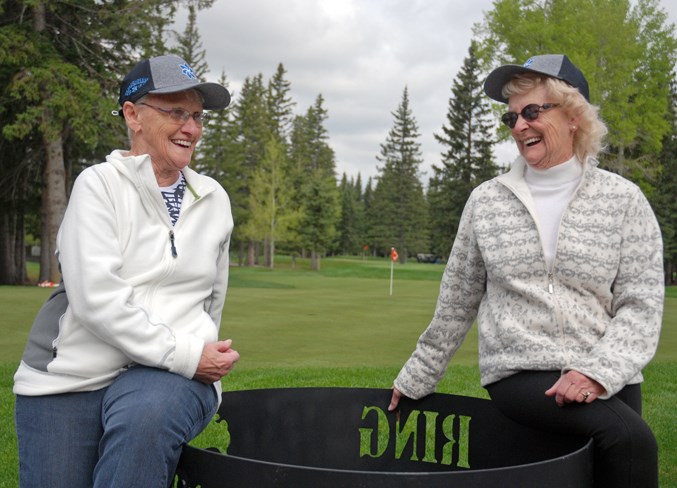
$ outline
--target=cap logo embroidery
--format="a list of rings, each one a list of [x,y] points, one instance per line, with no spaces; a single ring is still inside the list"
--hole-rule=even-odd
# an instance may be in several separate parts
[[[196,77],[191,67],[186,63],[183,64],[179,66],[184,74],[190,79],[196,79]]]
[[[149,77],[143,77],[135,80],[130,83],[125,92],[125,97],[129,97],[132,94],[136,92],[144,85],[149,81]]]
[[[523,67],[527,68],[533,63],[534,59],[533,57],[529,59],[524,63]]]

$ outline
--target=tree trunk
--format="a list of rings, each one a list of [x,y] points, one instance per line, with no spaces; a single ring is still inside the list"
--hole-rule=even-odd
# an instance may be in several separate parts
[[[255,265],[255,246],[254,241],[250,240],[248,243],[247,258],[247,266],[251,267]]]
[[[275,197],[272,198],[273,216],[271,219],[270,228],[270,238],[266,240],[268,244],[267,248],[268,248],[267,264],[270,269],[274,269],[275,238]]]
[[[45,3],[44,1],[39,1],[35,3],[32,14],[33,24],[33,29],[37,32],[43,32],[46,26]]]
[[[672,261],[667,261],[666,259],[664,268],[665,270],[665,286],[669,286],[674,284],[674,278],[673,280],[674,272],[673,265]]]
[[[22,212],[16,212],[14,222],[15,227],[14,238],[14,254],[15,276],[15,284],[26,284],[28,280],[26,265],[25,226],[24,216]]]
[[[270,242],[266,237],[263,242],[264,260],[264,266],[267,267],[271,268],[271,251]]]
[[[311,270],[316,271],[320,271],[321,267],[321,253],[318,252],[313,249],[311,252]]]
[[[15,270],[15,262],[13,254],[13,247],[14,235],[13,237],[12,213],[3,211],[0,215],[0,284],[14,284]]]
[[[238,267],[242,267],[244,263],[244,254],[245,256],[244,247],[244,241],[240,241],[238,247]]]
[[[24,237],[25,232],[23,215],[17,209],[10,205],[0,213],[0,284],[15,285],[22,285],[27,282]]]
[[[624,176],[626,172],[626,170],[625,163],[626,165],[625,156],[625,149],[624,145],[620,145],[618,149],[617,162],[617,166],[616,170],[619,175]]]
[[[48,232],[48,210],[46,182],[43,185],[41,196],[41,204],[40,215],[41,219],[40,234],[40,245],[39,268],[39,282],[48,281],[50,272],[50,252],[51,254]]]
[[[276,268],[275,267],[275,240],[271,238],[270,243],[270,269]]]
[[[66,209],[67,201],[65,179],[65,169],[63,155],[63,143],[61,134],[52,139],[44,139],[46,157],[45,170],[43,175],[45,186],[43,190],[42,207],[43,222],[41,244],[41,268],[40,277],[57,284],[61,277],[57,258],[55,254],[57,234]],[[41,269],[46,265],[46,270]]]
[[[43,176],[43,190],[41,204],[42,227],[41,236],[40,280],[57,283],[61,278],[57,258],[54,252],[56,248],[56,236],[65,212],[67,202],[65,165],[63,155],[63,135],[59,129],[55,134],[46,129],[43,136],[43,144],[45,151],[45,166]],[[46,9],[44,0],[36,2],[33,11],[33,29],[37,32],[43,32],[46,27]],[[49,109],[45,108],[42,115],[45,128],[49,127],[54,119]],[[49,87],[42,87],[42,99],[46,101],[50,99]]]

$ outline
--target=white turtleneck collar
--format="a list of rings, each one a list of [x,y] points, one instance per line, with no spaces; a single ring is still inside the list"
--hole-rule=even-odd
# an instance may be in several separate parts
[[[550,270],[555,258],[560,222],[565,211],[574,194],[583,174],[583,165],[575,155],[570,160],[550,168],[542,170],[534,169],[526,165],[524,177],[534,202],[536,211],[536,219],[543,246],[547,266]]]
[[[583,174],[583,165],[575,154],[572,158],[565,162],[547,169],[535,169],[528,165],[526,165],[524,177],[529,185],[534,184],[540,186],[545,186],[556,187],[573,181],[578,182]]]

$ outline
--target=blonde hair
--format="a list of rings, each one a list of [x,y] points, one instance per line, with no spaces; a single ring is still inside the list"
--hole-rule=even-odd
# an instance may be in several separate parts
[[[545,87],[551,98],[547,102],[558,103],[570,116],[578,118],[577,128],[574,133],[573,147],[574,153],[581,161],[585,161],[588,157],[596,157],[604,147],[603,140],[608,131],[606,126],[599,116],[599,107],[590,104],[576,88],[561,80],[532,73],[525,73],[516,76],[503,87],[502,95],[507,98],[517,94],[522,95],[541,85]]]

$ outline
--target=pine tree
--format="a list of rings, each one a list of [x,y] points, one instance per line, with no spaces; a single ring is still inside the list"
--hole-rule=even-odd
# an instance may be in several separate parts
[[[448,185],[443,185],[442,180],[435,168],[433,165],[433,174],[429,180],[426,196],[428,207],[430,227],[430,250],[434,255],[443,259],[447,256],[451,248],[455,233],[452,229],[457,228],[458,218],[454,213],[453,205],[451,199],[452,190],[448,189]],[[455,228],[450,221],[453,219],[456,223]]]
[[[265,156],[265,146],[271,135],[271,116],[268,110],[265,90],[262,73],[252,78],[246,77],[243,83],[238,101],[234,108],[234,122],[237,127],[238,133],[237,140],[240,147],[239,155],[241,163],[240,171],[242,194],[242,202],[248,202],[252,175]],[[250,239],[246,240],[241,231],[236,228],[233,234],[236,240],[247,244],[247,264],[251,266],[258,262],[258,243]],[[247,210],[241,217],[240,225],[243,230],[248,221],[252,217],[251,210]]]
[[[376,245],[370,229],[372,229],[377,222],[372,219],[377,218],[372,211],[373,193],[373,181],[371,177],[369,177],[365,186],[361,199],[363,211],[362,222],[363,220],[362,231],[362,241],[363,249],[367,255],[368,254],[376,255]]]
[[[286,71],[282,63],[279,63],[275,73],[268,84],[267,93],[267,105],[271,118],[272,125],[271,130],[281,142],[282,141],[287,144],[293,118],[293,108],[296,104],[289,95],[291,88],[291,84],[285,77]]]
[[[263,157],[265,151],[264,147],[271,134],[271,117],[267,106],[266,91],[264,87],[262,73],[252,77],[245,78],[235,110],[235,118],[240,130],[239,137],[243,143],[245,152],[244,156],[245,164],[252,171]]]
[[[265,153],[260,165],[255,169],[251,183],[248,202],[251,212],[251,216],[243,231],[251,239],[265,242],[267,247],[266,252],[266,264],[270,269],[274,268],[275,247],[278,241],[287,239],[291,228],[296,222],[298,218],[298,212],[292,207],[291,186],[287,181],[288,177],[285,170],[286,164],[286,144],[272,135],[265,145]]]
[[[301,235],[303,246],[311,250],[311,269],[318,272],[321,267],[321,257],[333,244],[336,231],[336,224],[339,211],[336,184],[319,170],[315,170],[310,174],[301,191],[305,203],[302,208],[301,220],[298,232]]]
[[[292,129],[290,153],[298,172],[297,177],[303,179],[305,175],[319,170],[324,176],[336,179],[335,170],[335,158],[334,153],[328,143],[329,137],[325,124],[328,114],[324,106],[324,99],[320,93],[316,98],[314,104],[309,108],[304,116],[297,116],[294,121]]]
[[[206,60],[206,52],[203,47],[200,34],[197,25],[196,3],[192,2],[188,6],[188,21],[182,34],[175,32],[172,33],[175,39],[176,46],[169,51],[176,54],[186,61],[191,67],[198,79],[204,79],[209,70]]]
[[[483,90],[479,63],[476,54],[476,44],[472,42],[460,71],[452,85],[446,118],[446,123],[442,128],[442,134],[435,134],[436,139],[443,147],[441,167],[433,166],[434,175],[429,182],[428,201],[430,208],[431,234],[431,249],[436,255],[447,256],[457,231],[462,211],[471,192],[478,184],[495,176],[497,172],[492,153],[492,135],[493,125],[488,115],[490,108]]]
[[[363,206],[361,200],[360,177],[358,173],[357,182],[352,179],[348,180],[347,176],[344,172],[339,187],[339,191],[341,206],[340,218],[337,229],[338,237],[338,251],[345,255],[357,254],[361,251],[362,247]]]
[[[366,238],[365,234],[366,226],[366,220],[365,209],[364,194],[362,188],[362,183],[361,174],[358,172],[354,185],[354,193],[356,201],[356,208],[354,228],[355,238],[355,243],[358,253],[364,253],[364,247],[366,243]]]
[[[334,152],[328,144],[329,137],[324,123],[328,116],[327,112],[323,105],[324,100],[321,93],[304,116],[298,116],[294,119],[291,136],[290,159],[290,171],[293,185],[298,191],[295,202],[300,215],[300,220],[297,232],[301,239],[299,243],[302,247],[311,251],[311,268],[319,271],[321,255],[333,246],[339,212],[338,193],[336,184]]]
[[[195,152],[194,157],[193,169],[211,177],[223,184],[227,172],[226,165],[237,153],[237,126],[234,121],[234,108],[237,102],[233,99],[227,109],[210,112],[206,114],[201,140]],[[226,74],[222,71],[218,83],[228,88],[229,84]]]
[[[406,263],[408,256],[427,249],[427,210],[422,184],[419,178],[419,169],[422,161],[420,148],[418,126],[409,105],[408,90],[405,86],[401,102],[393,114],[394,124],[381,148],[380,154],[376,159],[384,164],[379,169],[378,183],[374,191],[370,217],[371,227],[369,231],[370,238],[383,254],[387,254],[391,247],[396,247],[402,264]]]

